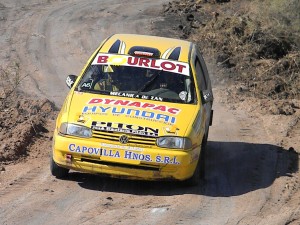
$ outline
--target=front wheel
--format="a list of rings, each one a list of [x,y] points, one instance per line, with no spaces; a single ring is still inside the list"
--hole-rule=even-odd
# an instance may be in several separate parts
[[[53,159],[52,155],[50,158],[50,168],[51,174],[57,178],[64,178],[68,175],[69,169],[64,168],[57,165]]]

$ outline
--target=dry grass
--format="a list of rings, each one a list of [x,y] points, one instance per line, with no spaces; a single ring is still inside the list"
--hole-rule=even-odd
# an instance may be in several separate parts
[[[15,87],[17,87],[20,81],[19,80],[19,66],[17,63],[15,66],[11,66],[13,65],[3,68],[2,66],[0,69],[0,99],[2,100],[7,98],[15,91]]]
[[[19,64],[14,62],[5,67],[0,67],[0,103],[2,104],[8,101],[13,95],[17,93],[18,87],[21,82],[27,75],[25,76],[21,76],[20,73],[20,66]]]
[[[280,0],[254,0],[250,1],[242,0],[232,0],[229,4],[215,5],[215,10],[218,16],[212,19],[202,28],[194,32],[189,38],[198,43],[205,54],[216,59],[217,65],[224,71],[217,78],[219,81],[228,77],[238,85],[247,86],[244,93],[254,97],[278,99],[291,99],[295,98],[300,99],[300,4],[299,0],[282,1]],[[207,8],[204,4],[202,9],[211,11],[211,5]]]
[[[264,29],[269,30],[277,36],[284,36],[284,37],[292,40],[296,44],[298,44],[298,49],[300,46],[299,42],[300,38],[300,0],[290,0],[286,1],[282,0],[253,0],[250,5],[251,12],[257,16],[258,21],[263,21],[262,25]]]

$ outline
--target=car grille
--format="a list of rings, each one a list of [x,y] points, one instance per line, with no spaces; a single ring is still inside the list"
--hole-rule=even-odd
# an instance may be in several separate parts
[[[114,142],[119,142],[119,140],[120,136],[124,135],[124,134],[129,137],[128,145],[129,144],[136,144],[145,145],[149,145],[153,146],[156,145],[156,138],[154,137],[150,137],[138,135],[129,134],[113,132],[111,131],[95,131],[94,129],[93,133],[93,137],[95,138],[107,140]]]

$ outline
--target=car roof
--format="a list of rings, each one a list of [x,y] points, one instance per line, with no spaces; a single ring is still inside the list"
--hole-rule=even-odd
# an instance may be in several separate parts
[[[98,52],[107,53],[128,54],[129,50],[134,47],[138,46],[142,47],[146,47],[156,49],[161,53],[157,58],[170,59],[175,60],[183,62],[189,62],[189,55],[192,43],[187,41],[177,39],[169,38],[154,36],[143,35],[131,34],[114,34],[106,40]],[[114,50],[112,53],[112,48]]]

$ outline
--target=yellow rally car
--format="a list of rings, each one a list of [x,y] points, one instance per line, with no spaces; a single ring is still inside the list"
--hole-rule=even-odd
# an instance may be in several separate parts
[[[53,154],[51,158],[50,168],[53,175],[59,178],[65,177],[71,169],[91,173],[107,174],[114,177],[150,180],[186,180],[195,185],[204,174],[204,157],[209,128],[212,122],[212,109],[213,97],[209,75],[204,61],[195,44],[187,41],[160,37],[125,34],[117,34],[106,39],[89,59],[80,76],[68,75],[66,82],[71,89],[58,116],[53,141]]]

